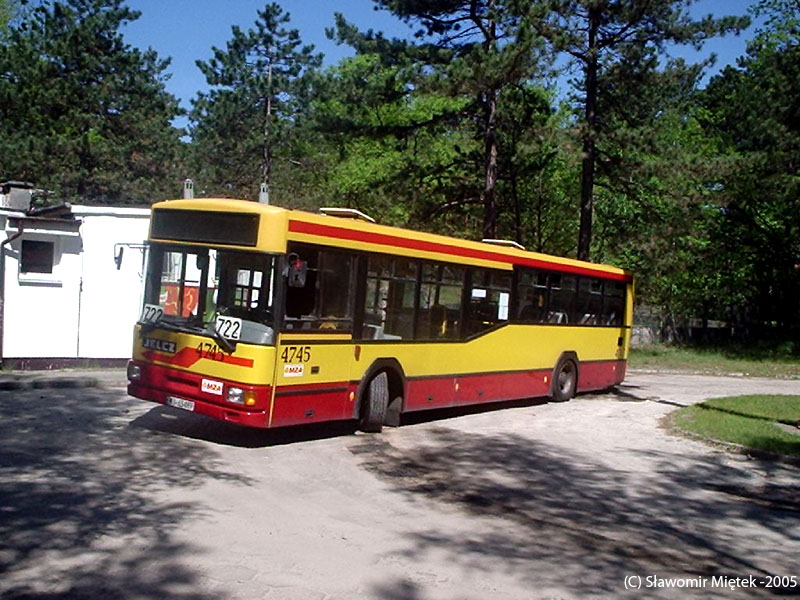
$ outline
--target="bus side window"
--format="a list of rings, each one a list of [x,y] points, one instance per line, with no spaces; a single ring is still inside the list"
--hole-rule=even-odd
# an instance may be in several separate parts
[[[295,260],[306,261],[306,270],[305,285],[298,287],[286,285],[286,329],[341,330],[348,331],[352,329],[354,303],[352,293],[352,283],[355,272],[352,255],[319,247],[297,244],[290,248],[291,253],[296,255]]]
[[[573,323],[584,325],[599,325],[602,307],[603,287],[603,281],[599,279],[582,277],[579,281],[578,294],[578,304]]]
[[[604,287],[603,310],[602,325],[609,326],[622,326],[625,307],[625,283],[619,282],[606,281]]]
[[[573,323],[576,315],[576,302],[577,280],[576,276],[557,273],[551,273],[549,280],[549,304],[548,309],[547,322],[553,324],[568,324]]]
[[[369,256],[365,296],[364,315],[362,333],[363,339],[409,339],[413,336],[414,314],[417,292],[417,280],[418,262],[400,257],[393,258],[380,255]]]
[[[543,323],[548,321],[548,284],[549,274],[543,271],[521,270],[519,276],[519,281],[517,289],[517,296],[519,300],[518,321],[525,323]]]
[[[319,299],[316,315],[319,319],[318,328],[323,329],[350,330],[352,326],[353,303],[351,279],[355,272],[353,265],[353,256],[344,253],[322,250],[320,254],[320,266],[318,275],[319,285],[318,295]]]
[[[470,275],[470,287],[468,295],[468,313],[466,317],[466,328],[465,335],[472,335],[488,329],[497,324],[508,320],[511,285],[511,274],[506,272],[483,269],[472,269]]]
[[[294,287],[286,286],[286,327],[290,329],[298,329],[310,323],[316,303],[317,287],[318,251],[307,246],[295,246],[290,250],[301,260],[306,261],[306,278],[304,287]]]
[[[420,291],[420,299],[415,334],[416,339],[457,339],[460,335],[461,306],[464,287],[465,269],[454,265],[438,264],[422,264],[422,285]]]

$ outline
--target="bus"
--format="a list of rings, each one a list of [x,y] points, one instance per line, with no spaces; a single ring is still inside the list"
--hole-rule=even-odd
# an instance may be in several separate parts
[[[152,206],[141,317],[135,325],[133,353],[127,369],[129,395],[244,426],[270,428],[339,420],[356,420],[361,430],[373,432],[399,425],[402,413],[537,397],[566,401],[579,392],[609,388],[624,380],[629,349],[633,308],[633,277],[623,269],[526,251],[518,244],[498,240],[470,241],[381,225],[355,209],[322,209],[319,214],[232,199],[187,199],[159,202]]]

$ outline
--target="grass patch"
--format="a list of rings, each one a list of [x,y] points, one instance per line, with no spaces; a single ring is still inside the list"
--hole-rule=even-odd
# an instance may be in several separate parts
[[[743,352],[728,348],[690,348],[674,346],[653,345],[644,348],[632,349],[629,358],[629,367],[635,369],[667,370],[720,375],[731,374],[764,377],[800,378],[800,358],[794,356],[776,355],[764,352]]]
[[[693,437],[698,437],[708,441],[733,443],[750,450],[800,457],[800,429],[794,427],[800,423],[800,395],[748,395],[710,399],[705,402],[680,409],[670,414],[668,421],[669,426]]]

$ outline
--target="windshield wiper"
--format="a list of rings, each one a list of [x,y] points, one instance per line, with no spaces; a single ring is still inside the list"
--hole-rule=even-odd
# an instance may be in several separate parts
[[[188,322],[179,324],[164,320],[155,322],[141,323],[140,335],[144,335],[158,328],[179,332],[199,334],[212,337],[224,352],[231,354],[236,350],[237,342],[224,337],[214,328],[212,322],[208,327],[204,327],[190,324]]]
[[[171,331],[189,333],[196,333],[207,334],[206,330],[200,327],[193,325],[188,322],[180,323],[176,323],[162,319],[156,322],[138,323],[141,327],[140,334],[143,335],[152,331],[155,329],[163,329]]]
[[[213,338],[218,344],[226,353],[231,354],[236,350],[236,341],[229,340],[220,334],[217,330],[212,327],[211,330],[211,334]],[[209,330],[203,330],[207,333]]]

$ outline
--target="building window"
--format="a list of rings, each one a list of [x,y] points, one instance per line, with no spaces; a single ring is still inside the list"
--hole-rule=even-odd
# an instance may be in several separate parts
[[[21,246],[20,273],[39,273],[52,274],[53,270],[55,253],[55,246],[54,242],[31,240],[23,240]]]

